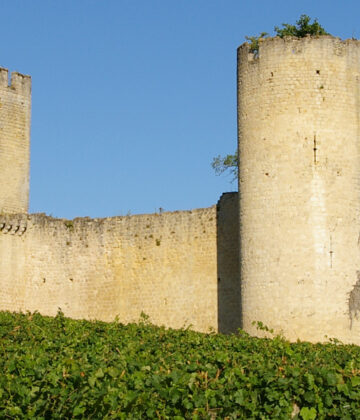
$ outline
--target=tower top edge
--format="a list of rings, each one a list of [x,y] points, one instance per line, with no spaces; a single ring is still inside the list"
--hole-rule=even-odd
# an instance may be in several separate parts
[[[357,56],[356,61],[360,61],[360,40],[354,39],[341,40],[343,39],[329,35],[324,35],[312,36],[308,35],[301,38],[289,36],[289,37],[279,37],[259,38],[258,43],[257,50],[252,50],[251,46],[247,41],[239,46],[237,51],[239,63],[249,62],[254,64],[261,61],[262,56],[268,57],[275,56],[289,56],[292,54],[303,54],[316,56],[319,50],[322,55],[327,54],[333,54],[340,57],[345,57],[349,55]]]
[[[11,77],[9,83],[9,73],[8,69],[0,67],[0,88],[7,88],[15,93],[20,94],[26,96],[31,96],[31,76],[14,71],[15,72],[11,72]]]
[[[334,42],[339,43],[345,45],[360,45],[360,39],[349,38],[344,40],[339,37],[337,37],[330,35],[319,35],[311,36],[313,35],[308,35],[304,37],[287,36],[283,37],[274,36],[276,37],[269,37],[259,38],[259,47],[264,46],[275,43],[290,44],[294,43],[301,44],[319,42]],[[239,46],[238,50],[246,49],[250,47],[250,44],[246,41]]]

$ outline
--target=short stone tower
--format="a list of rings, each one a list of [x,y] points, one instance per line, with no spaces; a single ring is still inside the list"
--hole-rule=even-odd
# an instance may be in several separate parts
[[[258,333],[252,321],[260,321],[291,339],[324,340],[325,336],[337,338],[346,342],[360,343],[360,322],[356,318],[360,310],[360,42],[355,40],[342,41],[330,36],[302,38],[274,38],[261,41],[258,55],[249,52],[249,44],[243,44],[238,51],[238,111],[240,168],[239,172],[242,300],[243,327],[250,333]]]
[[[29,193],[30,126],[31,104],[31,77],[14,72],[11,75],[11,82],[9,86],[8,81],[8,70],[0,67],[0,213],[23,213],[28,211]]]

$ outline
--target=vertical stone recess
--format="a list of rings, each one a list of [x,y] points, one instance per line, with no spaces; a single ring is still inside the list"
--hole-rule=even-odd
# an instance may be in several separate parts
[[[0,67],[0,213],[25,213],[28,211],[29,193],[29,171],[30,149],[30,129],[31,107],[31,77],[14,72],[11,75],[11,84],[8,83],[8,70]]]
[[[324,341],[326,336],[360,344],[360,323],[349,302],[350,295],[357,283],[360,266],[360,196],[359,191],[360,173],[360,120],[359,116],[360,44],[355,40],[342,41],[330,36],[262,40],[257,57],[250,52],[248,43],[238,48],[238,130],[240,165],[239,171],[242,319],[244,329],[252,334],[262,335],[251,322],[259,321],[290,339]]]

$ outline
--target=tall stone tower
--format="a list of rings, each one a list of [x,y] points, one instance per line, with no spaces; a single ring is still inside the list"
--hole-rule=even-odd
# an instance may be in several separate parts
[[[23,213],[28,211],[29,193],[29,170],[30,148],[30,125],[31,103],[31,77],[14,72],[11,75],[11,82],[9,86],[8,81],[8,70],[0,67],[0,213]]]
[[[239,170],[242,304],[243,328],[253,334],[259,334],[251,321],[260,321],[291,339],[323,341],[326,336],[360,344],[360,274],[360,42],[355,40],[342,41],[330,36],[301,38],[268,38],[260,42],[258,57],[251,53],[247,43],[238,49],[238,118],[240,166]]]

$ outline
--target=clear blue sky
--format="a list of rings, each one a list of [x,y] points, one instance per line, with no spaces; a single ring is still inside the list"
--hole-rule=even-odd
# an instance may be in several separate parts
[[[222,192],[236,190],[236,183],[230,184],[231,177],[216,177],[209,163],[215,155],[233,152],[236,147],[236,48],[244,42],[245,35],[256,35],[262,31],[272,32],[274,26],[284,22],[293,23],[304,13],[316,18],[329,32],[342,38],[360,37],[360,1],[322,1],[158,0],[0,0],[2,42],[0,48],[0,65],[33,76],[30,211],[70,218],[81,216],[99,217],[152,212],[161,207],[168,211],[206,207],[215,204]]]

